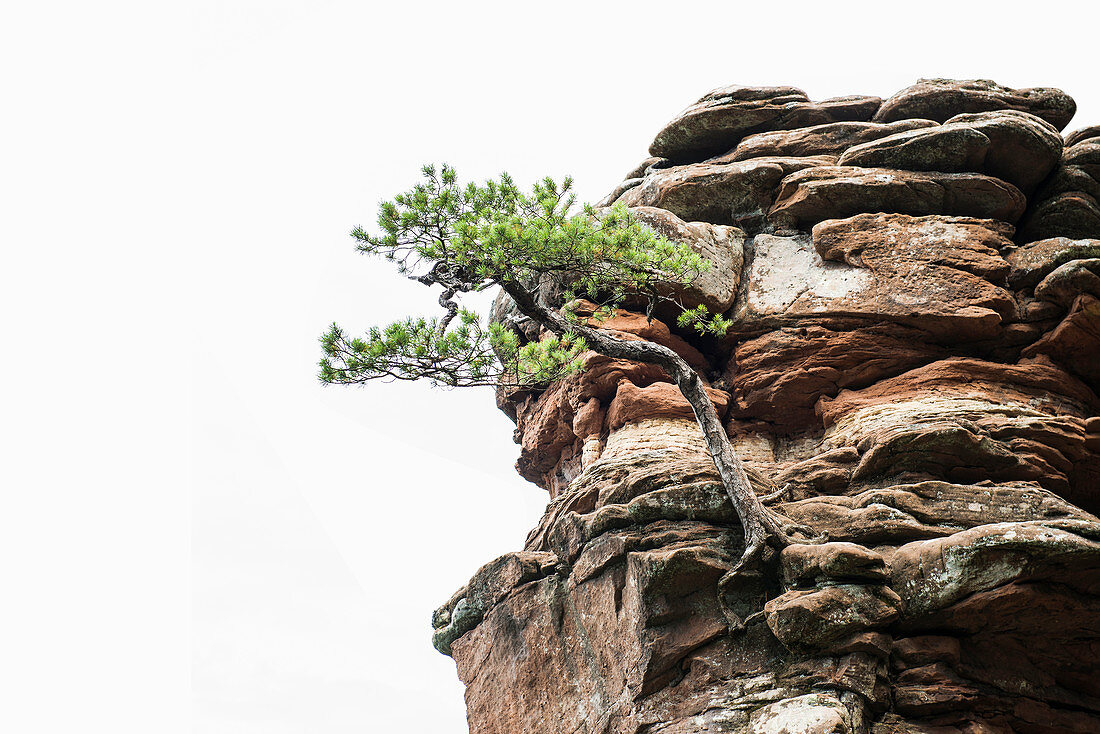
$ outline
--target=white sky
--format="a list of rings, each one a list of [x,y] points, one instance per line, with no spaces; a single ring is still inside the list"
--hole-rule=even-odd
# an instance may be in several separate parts
[[[1059,85],[1079,101],[1073,128],[1100,121],[1100,98],[1089,4],[935,3],[759,3],[407,3],[199,0],[192,2],[22,3],[0,17],[4,143],[0,153],[5,259],[0,290],[9,352],[3,363],[3,579],[1,717],[4,731],[187,731],[189,671],[193,682],[192,731],[205,734],[465,731],[464,706],[453,663],[430,648],[430,612],[491,558],[517,548],[542,511],[546,494],[514,475],[510,421],[495,409],[490,391],[445,392],[417,385],[322,389],[315,381],[316,337],[332,319],[358,329],[433,307],[433,295],[354,252],[348,229],[373,223],[376,202],[410,186],[423,162],[448,160],[468,179],[509,171],[524,185],[541,176],[573,174],[583,199],[598,199],[644,156],[654,133],[675,113],[711,88],[729,83],[794,84],[818,99],[854,93],[887,96],[922,76],[987,77],[1012,86]]]

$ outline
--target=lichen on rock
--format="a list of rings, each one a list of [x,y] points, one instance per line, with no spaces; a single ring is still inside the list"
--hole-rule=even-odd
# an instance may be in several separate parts
[[[653,340],[676,351],[698,371],[758,494],[792,520],[814,529],[825,542],[789,545],[731,586],[718,584],[742,553],[743,535],[687,402],[660,368],[588,353],[583,372],[540,391],[500,392],[497,403],[516,421],[520,473],[551,493],[545,514],[522,549],[487,564],[433,618],[436,648],[453,657],[466,690],[470,731],[479,734],[680,734],[729,731],[757,734],[954,734],[1100,731],[1100,414],[1100,125],[1062,135],[1076,104],[1057,88],[1011,89],[987,80],[928,79],[889,98],[851,97],[815,102],[797,87],[725,87],[703,96],[659,131],[646,157],[602,203],[625,202],[646,225],[690,245],[713,265],[705,277],[677,296],[727,316],[733,324],[725,340],[703,339],[676,326],[674,313],[617,311],[598,324],[624,338]],[[506,300],[499,298],[494,316],[531,340]],[[730,611],[748,623],[733,630]]]

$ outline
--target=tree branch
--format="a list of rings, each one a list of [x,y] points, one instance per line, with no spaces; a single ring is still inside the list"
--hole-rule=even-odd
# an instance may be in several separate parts
[[[457,314],[459,308],[457,302],[453,300],[455,293],[455,288],[447,288],[439,296],[438,302],[448,313],[440,320],[438,328],[438,334],[442,336],[451,322]]]

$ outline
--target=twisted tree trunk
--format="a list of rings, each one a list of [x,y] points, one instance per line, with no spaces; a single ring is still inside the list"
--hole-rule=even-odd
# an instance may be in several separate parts
[[[606,356],[657,365],[668,373],[691,406],[708,450],[727,494],[741,522],[744,534],[745,548],[738,562],[719,582],[720,591],[732,585],[740,573],[753,566],[766,545],[779,550],[796,541],[791,536],[791,532],[802,532],[807,538],[798,542],[816,542],[811,529],[793,522],[765,506],[753,490],[744,466],[737,456],[699,375],[683,358],[670,348],[645,340],[623,340],[603,330],[572,322],[544,303],[533,293],[516,281],[503,281],[501,287],[514,300],[521,312],[557,335],[571,334],[583,338],[589,348]],[[743,627],[743,621],[727,609],[727,616],[734,629]]]

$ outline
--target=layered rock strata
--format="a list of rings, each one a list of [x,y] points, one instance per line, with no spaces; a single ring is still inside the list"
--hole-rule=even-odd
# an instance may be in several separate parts
[[[717,583],[743,550],[741,531],[685,400],[660,368],[587,354],[584,372],[539,392],[499,393],[498,404],[516,420],[520,474],[550,491],[551,502],[523,549],[487,564],[434,617],[436,647],[453,657],[465,686],[471,733],[1006,734],[1100,732],[1100,236],[1100,126],[1061,136],[1075,109],[1072,99],[1057,89],[1013,90],[988,81],[924,80],[888,99],[855,96],[814,103],[795,87],[726,87],[702,97],[659,132],[646,159],[603,203],[624,202],[653,228],[692,245],[715,266],[681,296],[734,320],[726,339],[704,341],[678,331],[671,316],[618,311],[602,328],[667,345],[698,369],[759,494],[784,514],[828,536],[823,544],[789,546],[720,600]],[[501,299],[495,316],[537,339]],[[744,631],[730,632],[722,604],[750,621]]]

